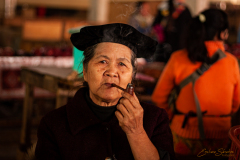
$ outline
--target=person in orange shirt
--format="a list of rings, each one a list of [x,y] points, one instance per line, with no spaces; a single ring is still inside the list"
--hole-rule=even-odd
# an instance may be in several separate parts
[[[201,108],[204,133],[206,138],[200,140],[199,126],[198,119],[196,115],[196,107],[192,83],[188,83],[185,87],[182,88],[175,103],[178,114],[174,114],[170,125],[173,135],[175,153],[181,155],[195,155],[199,156],[204,149],[209,150],[216,151],[221,148],[226,149],[229,143],[228,132],[231,126],[231,114],[238,110],[240,101],[239,70],[237,59],[231,54],[225,51],[224,46],[224,42],[228,37],[228,21],[226,13],[221,10],[215,9],[209,9],[204,11],[192,19],[189,25],[188,34],[186,40],[186,48],[173,53],[165,67],[163,72],[160,77],[152,95],[152,101],[158,105],[158,107],[169,110],[168,99],[172,89],[180,84],[184,79],[190,75],[204,63],[209,63],[215,52],[220,49],[223,53],[226,56],[212,64],[209,69],[205,72],[195,81],[194,90],[197,96]],[[195,116],[190,116],[183,128],[183,122],[186,115],[190,113],[195,113]]]

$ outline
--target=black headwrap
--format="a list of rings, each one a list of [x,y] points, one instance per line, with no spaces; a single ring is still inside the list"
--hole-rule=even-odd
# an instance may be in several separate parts
[[[138,31],[133,27],[129,25],[120,23],[112,23],[114,24],[109,24],[93,26],[87,26],[80,29],[80,32],[72,34],[70,39],[71,39],[72,44],[78,49],[83,51],[87,48],[93,45],[103,42],[110,42],[122,44],[130,48],[137,56],[138,57],[142,57],[147,58],[151,56],[155,52],[157,44],[157,41],[156,41],[149,37],[143,34]]]

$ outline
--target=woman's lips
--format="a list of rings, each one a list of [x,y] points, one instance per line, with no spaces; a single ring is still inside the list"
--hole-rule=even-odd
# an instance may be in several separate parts
[[[108,87],[108,88],[112,87],[112,83],[105,83],[104,85]]]
[[[104,85],[108,87],[106,88],[110,88],[114,87],[123,91],[125,91],[127,90],[119,86],[114,83],[105,83]]]
[[[125,89],[113,83],[112,86],[113,87],[115,87],[123,91],[127,91]]]

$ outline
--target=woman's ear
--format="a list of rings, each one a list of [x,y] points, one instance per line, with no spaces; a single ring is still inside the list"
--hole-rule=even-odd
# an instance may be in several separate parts
[[[87,75],[85,69],[83,69],[83,73],[84,81],[88,82],[87,81]]]
[[[227,40],[229,36],[228,29],[226,29],[220,33],[220,36],[221,40]]]

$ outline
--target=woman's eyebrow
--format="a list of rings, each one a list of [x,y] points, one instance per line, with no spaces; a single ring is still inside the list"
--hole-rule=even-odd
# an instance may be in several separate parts
[[[129,62],[130,64],[131,62],[126,58],[118,58],[118,60],[123,61],[125,60]]]
[[[108,56],[104,55],[99,55],[94,59],[105,58],[109,60],[110,58]],[[129,62],[130,64],[131,62],[126,58],[118,58],[119,61],[124,61],[125,60]]]
[[[108,56],[104,55],[99,55],[94,59],[103,58],[110,59]]]

